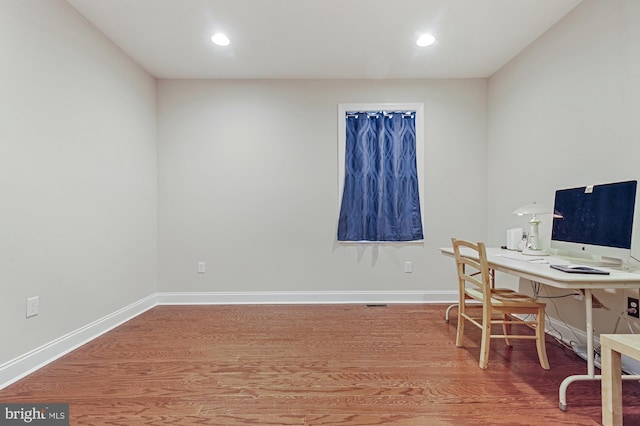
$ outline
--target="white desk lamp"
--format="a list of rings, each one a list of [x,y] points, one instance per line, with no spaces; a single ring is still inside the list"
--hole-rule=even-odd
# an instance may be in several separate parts
[[[534,203],[528,204],[513,211],[513,214],[521,216],[528,214],[532,214],[532,218],[529,222],[530,226],[529,242],[527,247],[523,249],[522,253],[526,255],[543,256],[549,255],[547,254],[549,253],[539,247],[538,235],[538,229],[541,222],[536,215],[538,214],[551,213],[550,209],[542,205]]]

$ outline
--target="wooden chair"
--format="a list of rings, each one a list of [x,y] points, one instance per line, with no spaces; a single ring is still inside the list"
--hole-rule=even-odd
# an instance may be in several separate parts
[[[482,369],[487,369],[490,344],[490,340],[496,338],[504,339],[507,345],[511,347],[511,339],[535,339],[539,361],[543,369],[549,369],[545,343],[545,304],[538,301],[528,296],[509,289],[492,288],[490,275],[484,243],[480,242],[476,244],[452,238],[459,284],[459,296],[458,319],[456,339],[456,347],[462,347],[463,343],[465,320],[482,329],[482,334],[479,365]],[[465,312],[469,301],[477,301],[482,303],[482,318],[474,318]],[[535,329],[535,335],[526,334],[522,335],[510,334],[512,324],[526,325]],[[491,334],[493,324],[502,324],[503,334]],[[515,314],[523,314],[528,315],[524,319],[518,318]],[[494,317],[499,314],[499,318]],[[530,320],[531,315],[534,319]]]

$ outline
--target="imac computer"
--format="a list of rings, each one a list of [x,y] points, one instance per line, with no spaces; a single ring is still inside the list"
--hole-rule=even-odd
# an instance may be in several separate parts
[[[637,180],[628,181],[557,190],[555,194],[554,211],[550,247],[562,255],[584,258],[605,263],[627,264],[631,257],[632,238],[637,187]]]

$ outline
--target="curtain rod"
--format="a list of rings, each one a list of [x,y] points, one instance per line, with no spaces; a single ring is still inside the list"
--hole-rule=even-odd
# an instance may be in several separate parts
[[[401,114],[404,116],[414,116],[417,111],[346,111],[346,117],[356,117],[360,114],[366,114],[369,116],[377,116],[382,113],[384,116],[390,117],[396,114]]]

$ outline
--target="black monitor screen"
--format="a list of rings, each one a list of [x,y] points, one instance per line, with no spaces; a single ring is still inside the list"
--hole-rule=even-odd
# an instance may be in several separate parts
[[[583,244],[627,249],[631,248],[632,233],[637,181],[622,182],[560,190],[555,193],[554,214],[563,218],[553,217],[552,240]]]

